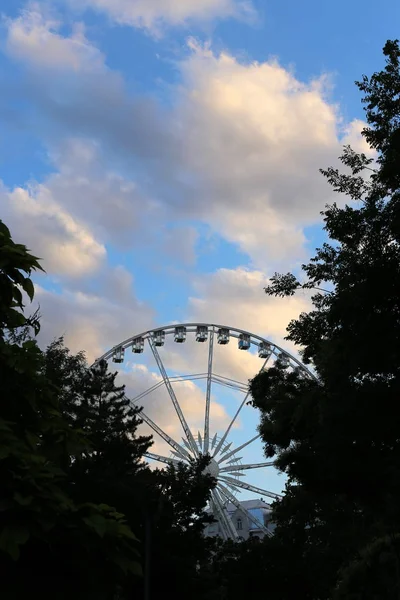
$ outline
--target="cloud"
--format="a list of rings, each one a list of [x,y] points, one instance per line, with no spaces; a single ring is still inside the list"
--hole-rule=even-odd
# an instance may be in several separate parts
[[[302,312],[310,309],[308,296],[300,294],[289,298],[277,298],[265,296],[263,289],[268,279],[263,272],[240,268],[234,269],[220,269],[214,273],[195,278],[194,293],[189,300],[186,322],[217,324],[244,330],[272,341],[296,356],[299,350],[291,343],[284,340],[288,323]],[[226,346],[216,346],[214,353],[214,373],[245,383],[257,373],[262,366],[262,362],[256,353],[239,351],[236,338]],[[181,373],[190,372],[192,364],[199,364],[202,359],[206,371],[206,353],[202,344],[188,344],[183,352],[171,349],[166,357],[166,366]]]
[[[134,332],[148,329],[153,325],[154,317],[152,309],[146,305],[138,301],[132,288],[132,276],[121,267],[114,269],[109,268],[98,291],[92,293],[69,289],[64,287],[61,292],[53,292],[36,285],[35,301],[40,305],[40,311],[42,315],[39,340],[42,348],[58,336],[64,336],[65,342],[72,352],[85,350],[89,364],[103,354],[105,350],[134,334]]]
[[[167,257],[173,260],[175,264],[181,262],[185,265],[190,266],[194,266],[197,260],[196,251],[196,244],[199,238],[199,234],[196,228],[192,226],[178,226],[172,228],[166,232],[164,241],[163,242],[163,251]]]
[[[79,277],[93,273],[102,265],[106,257],[105,247],[94,238],[91,231],[62,207],[48,187],[33,183],[25,188],[17,187],[10,191],[3,186],[0,190],[0,203],[2,207],[2,217],[11,229],[14,235],[31,249],[34,254],[42,258],[42,264],[47,272],[61,276]]]
[[[319,173],[319,166],[335,162],[340,150],[340,117],[337,107],[327,100],[329,86],[325,77],[306,83],[301,82],[290,72],[273,60],[264,62],[242,63],[227,53],[216,54],[210,49],[191,42],[192,54],[181,65],[183,79],[176,112],[184,137],[184,154],[188,170],[194,174],[190,207],[204,218],[227,239],[236,244],[251,257],[258,268],[301,257],[304,241],[303,227],[319,219],[319,211],[330,197],[330,190]]]
[[[363,121],[358,119],[354,119],[345,129],[345,135],[343,139],[343,144],[349,144],[355,151],[359,153],[363,153],[370,157],[375,158],[377,157],[377,152],[370,147],[366,139],[362,135],[362,130],[368,125]]]
[[[146,199],[151,198],[160,220],[176,223],[193,220],[204,223],[247,255],[254,268],[264,270],[294,268],[306,257],[304,228],[319,221],[320,210],[333,198],[331,189],[319,172],[318,168],[336,164],[345,136],[357,129],[359,122],[343,124],[338,107],[329,101],[330,85],[326,76],[303,83],[275,60],[260,62],[243,62],[225,52],[218,53],[191,40],[189,44],[191,53],[176,64],[181,74],[181,83],[169,90],[171,104],[163,107],[155,100],[129,94],[120,75],[94,61],[93,68],[83,72],[70,67],[52,78],[46,77],[46,70],[37,63],[35,73],[28,79],[26,93],[36,110],[34,123],[52,144],[64,136],[86,138],[93,142],[112,167],[114,173],[128,173]]]
[[[166,26],[187,26],[196,22],[205,23],[222,18],[253,19],[255,15],[255,11],[250,0],[82,0],[69,0],[69,4],[77,9],[89,8],[105,14],[113,21],[119,24],[142,28],[147,30],[156,35],[160,34]]]
[[[49,159],[56,170],[40,182],[31,181],[24,186],[9,190],[4,186],[0,189],[2,216],[32,250],[37,255],[42,257],[45,270],[51,275],[73,278],[94,274],[107,260],[106,244],[112,244],[116,249],[125,250],[143,244],[146,236],[148,245],[152,241],[150,226],[158,228],[160,215],[157,204],[143,194],[134,181],[125,178],[109,168],[98,144],[90,140],[66,138],[49,152]]]
[[[187,311],[194,320],[220,321],[281,340],[288,321],[307,305],[306,299],[277,300],[265,297],[261,288],[272,271],[296,267],[305,254],[305,227],[319,220],[319,212],[332,198],[331,190],[319,172],[319,167],[335,164],[342,142],[359,138],[360,121],[343,124],[338,107],[329,100],[329,82],[325,76],[305,83],[273,59],[262,62],[243,62],[226,52],[217,53],[190,40],[190,53],[176,63],[181,81],[169,89],[169,105],[128,92],[122,76],[107,67],[104,55],[88,41],[79,27],[66,36],[58,23],[34,9],[8,22],[8,53],[28,65],[25,91],[35,111],[31,126],[45,138],[56,171],[41,183],[21,188],[8,205],[17,227],[25,237],[27,206],[37,210],[30,244],[47,257],[54,241],[42,215],[52,215],[53,238],[62,239],[75,258],[62,262],[69,255],[53,252],[47,260],[49,270],[72,278],[96,271],[104,259],[104,247],[125,248],[146,236],[162,250],[162,257],[182,257],[194,265],[198,225],[204,225],[247,254],[247,268],[221,269],[198,280]],[[89,285],[68,283],[65,298],[82,314],[93,293]],[[255,356],[234,354],[232,344],[226,354],[235,372],[245,379],[255,365]],[[112,337],[92,332],[84,335],[90,347],[109,346]],[[97,284],[96,294],[112,274],[106,268]],[[74,344],[81,328],[71,317]],[[171,353],[176,365],[185,366]],[[157,5],[146,2],[148,11]],[[53,302],[65,302],[57,296]],[[85,258],[79,263],[83,250]]]
[[[65,37],[58,33],[63,23],[53,18],[43,15],[43,7],[36,3],[31,5],[28,9],[22,10],[20,16],[13,20],[7,20],[8,34],[6,48],[10,55],[31,65],[54,69],[71,69],[75,71],[84,71],[88,69],[103,68],[104,57],[100,51],[88,42],[85,36],[83,24],[75,24],[71,36]]]
[[[50,159],[58,170],[46,179],[45,186],[57,200],[61,204],[91,227],[99,238],[120,248],[132,247],[140,241],[148,220],[156,226],[158,219],[157,203],[144,195],[134,180],[123,177],[109,166],[98,144],[90,140],[78,138],[67,138],[50,151]]]
[[[262,272],[239,267],[235,269],[222,268],[211,274],[196,278],[194,286],[195,294],[189,300],[189,319],[198,322],[209,322],[230,325],[267,338],[277,343],[285,336],[287,325],[291,319],[295,318],[309,307],[307,296],[298,295],[284,299],[266,296],[263,290],[267,282],[267,276]]]

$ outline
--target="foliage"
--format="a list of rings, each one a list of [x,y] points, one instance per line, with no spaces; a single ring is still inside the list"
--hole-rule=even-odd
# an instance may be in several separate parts
[[[103,361],[88,369],[83,353],[74,355],[65,347],[62,338],[51,343],[45,352],[46,374],[57,386],[60,405],[65,416],[73,426],[83,431],[91,445],[73,459],[69,469],[69,476],[74,485],[72,493],[77,501],[89,498],[92,503],[106,502],[121,512],[140,540],[141,555],[145,559],[147,546],[150,545],[150,560],[143,567],[145,571],[150,570],[152,576],[150,582],[152,596],[168,595],[177,599],[190,597],[195,598],[201,587],[197,565],[208,553],[208,542],[202,535],[203,527],[210,519],[204,510],[213,482],[211,478],[202,474],[210,458],[203,457],[189,465],[181,465],[163,470],[150,470],[142,459],[151,444],[151,437],[137,436],[137,429],[141,423],[139,407],[133,406],[126,396],[124,387],[117,384],[117,373],[109,373],[107,363]],[[143,594],[143,580],[127,577],[120,589],[121,598],[130,597],[131,593]]]
[[[376,539],[360,552],[360,556],[341,571],[339,583],[333,595],[333,600],[398,600],[400,592],[400,536],[398,534]]]
[[[17,244],[13,241],[9,230],[4,223],[0,219],[0,339],[3,339],[6,330],[14,329],[23,326],[27,324],[27,319],[21,310],[24,308],[22,290],[26,293],[31,301],[34,295],[34,287],[30,276],[32,272],[39,270],[44,271],[38,262],[38,258],[30,254],[28,250],[24,245]],[[38,325],[35,320],[32,325]]]
[[[358,552],[378,538],[386,539],[400,531],[400,443],[398,433],[400,426],[400,248],[399,191],[400,155],[399,151],[400,129],[400,49],[397,41],[389,41],[384,48],[387,63],[384,70],[357,84],[365,96],[367,127],[362,134],[379,155],[376,162],[346,146],[341,159],[346,169],[345,174],[331,168],[322,171],[335,190],[354,202],[352,206],[328,205],[323,212],[324,228],[330,241],[322,245],[308,264],[303,265],[304,281],[291,274],[275,274],[265,292],[270,295],[290,296],[300,289],[313,289],[311,310],[289,324],[287,339],[301,347],[304,361],[312,364],[317,379],[308,379],[295,372],[287,372],[279,365],[257,376],[251,384],[253,403],[262,413],[260,429],[267,455],[277,457],[277,464],[288,476],[289,482],[285,501],[275,508],[276,536],[297,548],[289,568],[306,573],[309,598],[329,598],[338,578],[338,570],[352,564],[352,573],[366,573],[365,563],[357,562]],[[375,549],[375,575],[379,578],[379,545]],[[357,595],[353,598],[371,598],[376,596]]]
[[[2,597],[13,598],[35,592],[43,598],[53,597],[57,588],[57,598],[83,597],[112,598],[116,587],[128,571],[139,573],[138,553],[136,539],[122,515],[103,503],[96,505],[84,498],[78,503],[72,498],[66,470],[70,463],[70,457],[81,454],[87,445],[85,437],[72,429],[61,413],[55,389],[44,372],[43,356],[34,339],[24,339],[18,344],[10,333],[30,325],[38,329],[38,324],[24,317],[21,287],[32,300],[34,293],[33,285],[29,276],[33,270],[40,268],[36,258],[23,246],[14,243],[8,229],[0,222],[0,378],[2,385],[2,401],[0,407],[0,567],[2,583]]]

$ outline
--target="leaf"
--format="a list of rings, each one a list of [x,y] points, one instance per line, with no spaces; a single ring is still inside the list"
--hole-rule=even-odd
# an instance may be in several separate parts
[[[12,559],[16,561],[19,557],[20,553],[20,546],[24,544],[28,541],[30,535],[28,530],[24,527],[16,525],[6,525],[3,530],[0,534],[0,550],[8,554]]]
[[[94,515],[92,516],[83,518],[83,521],[91,528],[96,531],[97,534],[102,538],[103,538],[107,530],[107,526],[108,524],[106,519],[100,515]]]
[[[24,496],[18,492],[15,492],[14,494],[14,498],[16,502],[22,506],[27,506],[32,503],[33,497],[31,496]]]
[[[127,558],[125,555],[121,554],[118,556],[114,557],[114,563],[121,568],[121,569],[125,574],[129,572],[130,573],[137,576],[143,576],[143,571],[141,566],[139,562],[135,560]]]
[[[31,301],[33,300],[35,291],[34,290],[34,286],[32,280],[29,278],[25,278],[24,283],[23,281],[22,287],[29,297]]]

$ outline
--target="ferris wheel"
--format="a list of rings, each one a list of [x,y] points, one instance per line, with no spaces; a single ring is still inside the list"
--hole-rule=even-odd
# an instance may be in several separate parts
[[[223,348],[236,339],[238,351],[252,352],[261,363],[252,376],[268,368],[275,363],[286,369],[293,369],[305,378],[314,378],[313,374],[296,358],[272,342],[247,331],[228,326],[200,323],[186,323],[166,326],[135,335],[119,343],[96,360],[95,364],[102,360],[110,360],[121,365],[126,358],[126,351],[130,350],[136,356],[144,353],[147,344],[160,376],[156,382],[132,399],[133,403],[143,406],[140,417],[170,449],[170,456],[147,452],[145,458],[167,464],[189,463],[203,455],[209,455],[210,461],[204,472],[213,476],[218,483],[211,493],[210,509],[219,524],[222,535],[225,539],[237,539],[239,535],[227,510],[228,504],[248,515],[249,521],[266,535],[271,535],[265,524],[244,507],[236,495],[243,490],[277,500],[281,495],[252,484],[242,479],[265,467],[274,467],[274,461],[242,463],[242,457],[238,455],[261,437],[255,427],[250,438],[239,442],[231,440],[233,430],[240,414],[248,402],[250,393],[248,384],[216,373],[214,367],[216,343]],[[193,342],[201,345],[207,361],[207,371],[183,375],[169,374],[162,358],[163,349],[169,336],[177,344],[181,345]],[[179,420],[184,435],[181,442],[176,441],[146,413],[146,399],[162,387],[166,388],[172,406]],[[202,430],[193,431],[189,425],[176,392],[179,383],[190,381],[203,386],[204,396],[204,425]],[[214,430],[210,416],[211,398],[215,395],[217,387],[221,389],[227,388],[241,395],[228,425],[220,432]]]

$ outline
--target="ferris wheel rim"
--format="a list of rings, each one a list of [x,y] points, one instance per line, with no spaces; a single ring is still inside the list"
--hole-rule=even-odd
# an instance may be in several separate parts
[[[216,374],[213,370],[213,356],[214,338],[217,337],[218,343],[227,344],[231,337],[239,339],[239,349],[250,350],[250,346],[257,346],[259,350],[259,357],[265,359],[259,373],[263,372],[271,356],[285,364],[284,368],[299,369],[308,378],[317,380],[316,376],[298,359],[288,351],[268,339],[240,328],[212,323],[196,322],[176,323],[152,328],[146,331],[132,336],[112,347],[93,363],[92,368],[103,360],[107,361],[111,359],[119,363],[123,362],[125,351],[131,347],[133,352],[142,353],[144,349],[144,342],[147,341],[162,377],[159,383],[141,394],[135,399],[130,399],[133,403],[164,384],[167,390],[186,437],[182,438],[183,444],[176,441],[142,410],[141,419],[165,442],[170,446],[170,452],[175,458],[163,456],[147,452],[144,456],[150,459],[169,464],[180,462],[187,463],[204,455],[210,456],[210,468],[216,469],[217,486],[211,492],[210,506],[219,523],[220,533],[225,539],[235,539],[239,537],[227,508],[229,504],[247,515],[248,520],[266,535],[272,535],[267,526],[251,513],[234,494],[244,490],[277,500],[281,498],[281,495],[247,483],[240,479],[248,470],[270,466],[274,466],[274,462],[240,464],[241,457],[237,457],[237,453],[261,437],[259,433],[231,451],[232,442],[226,442],[228,436],[250,394],[249,389],[221,438],[216,434],[211,440],[210,429],[210,417],[211,383],[221,383],[220,379],[229,379]],[[195,333],[197,342],[208,341],[208,373],[194,374],[203,378],[207,377],[204,430],[203,436],[198,432],[199,439],[196,441],[171,384],[184,380],[190,376],[169,377],[157,348],[164,345],[165,337],[172,334],[178,335],[178,330],[181,335],[180,339],[175,338],[175,342],[186,342],[187,334]],[[203,338],[197,337],[200,332]],[[270,506],[263,501],[265,506]]]
[[[309,369],[297,358],[288,351],[269,339],[258,335],[246,330],[235,327],[215,323],[199,322],[178,322],[167,325],[155,327],[134,335],[120,342],[109,349],[105,353],[95,360],[91,366],[94,366],[103,360],[107,360],[112,358],[114,352],[119,348],[126,349],[130,347],[136,339],[140,338],[147,339],[157,332],[164,331],[166,335],[171,335],[177,327],[191,328],[198,327],[207,327],[208,331],[212,328],[214,332],[220,329],[229,331],[234,333],[232,337],[237,337],[241,334],[250,336],[250,343],[255,346],[261,342],[270,345],[277,351],[284,354],[313,379],[317,379],[313,372]]]

